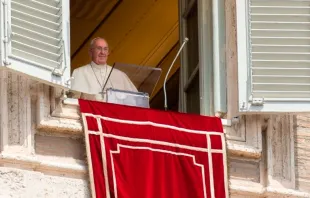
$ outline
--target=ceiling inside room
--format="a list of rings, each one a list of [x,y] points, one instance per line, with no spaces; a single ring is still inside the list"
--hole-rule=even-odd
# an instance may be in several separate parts
[[[161,67],[164,73],[170,65],[177,50],[179,38],[178,9],[178,0],[86,0],[70,0],[71,28],[71,70],[89,63],[88,49],[90,41],[96,37],[103,37],[109,42],[110,53],[108,64],[113,65],[114,62],[128,63],[154,67]],[[153,94],[154,95],[161,89],[164,77],[162,76]],[[180,64],[178,59],[170,76],[176,71]]]

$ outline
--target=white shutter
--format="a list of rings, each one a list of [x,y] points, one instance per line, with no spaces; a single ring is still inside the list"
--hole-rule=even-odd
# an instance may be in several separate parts
[[[4,36],[4,15],[5,17],[4,9],[4,5],[1,1],[0,3],[0,65],[3,65],[5,61],[5,54],[6,52],[4,46],[5,39]]]
[[[310,112],[310,0],[237,0],[237,33],[238,53],[239,97],[240,111],[245,112]]]
[[[69,0],[5,0],[8,4],[3,10],[7,9],[7,22],[5,27],[8,38],[5,48],[7,47],[7,60],[9,62],[4,64],[6,67],[43,81],[60,85],[65,86],[66,82],[70,77],[69,26]]]

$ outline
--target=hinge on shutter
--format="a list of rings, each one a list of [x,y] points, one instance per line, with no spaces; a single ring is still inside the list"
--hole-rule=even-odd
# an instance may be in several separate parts
[[[251,96],[249,100],[249,103],[250,101],[251,105],[256,106],[263,106],[264,104],[264,98],[254,98]]]
[[[74,79],[74,77],[70,77],[69,79],[65,81],[65,85],[68,87],[70,87],[72,79],[73,81]]]
[[[63,46],[62,44],[64,52],[63,55],[64,53],[63,57],[64,63],[64,68],[62,69],[54,68],[54,71],[53,69],[52,74],[59,77],[63,76],[64,72],[67,68],[67,61],[66,56],[67,58],[66,53],[66,47],[64,43],[64,40],[62,40]]]
[[[66,67],[62,69],[55,68],[53,69],[52,74],[59,77],[63,76],[64,72],[66,68]]]

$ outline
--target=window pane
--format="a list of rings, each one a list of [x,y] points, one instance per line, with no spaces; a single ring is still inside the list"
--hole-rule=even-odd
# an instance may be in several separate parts
[[[186,1],[186,7],[187,5],[186,9],[192,0],[186,0],[185,3]]]
[[[195,113],[199,114],[200,112],[200,104],[199,87],[199,75],[197,72],[197,74],[193,80],[190,87],[189,87],[186,96],[187,94],[187,112],[190,113]]]
[[[190,9],[192,5],[193,5],[197,4],[197,0],[186,0],[185,3],[185,7],[186,9]]]
[[[189,40],[187,44],[188,54],[187,53],[188,59],[188,76],[190,76],[193,71],[198,64],[199,60],[198,37],[198,17],[197,8],[197,4],[196,2],[193,8],[189,14],[187,20],[187,36],[189,39]]]

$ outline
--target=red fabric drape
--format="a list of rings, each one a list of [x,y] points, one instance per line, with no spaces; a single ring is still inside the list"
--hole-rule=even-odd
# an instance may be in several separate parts
[[[90,175],[92,186],[93,196],[99,198],[113,197],[124,198],[203,198],[215,197],[222,198],[226,197],[227,191],[226,155],[222,124],[219,118],[171,112],[167,112],[148,109],[91,101],[79,100],[80,108],[84,122],[84,126],[90,170]]]

